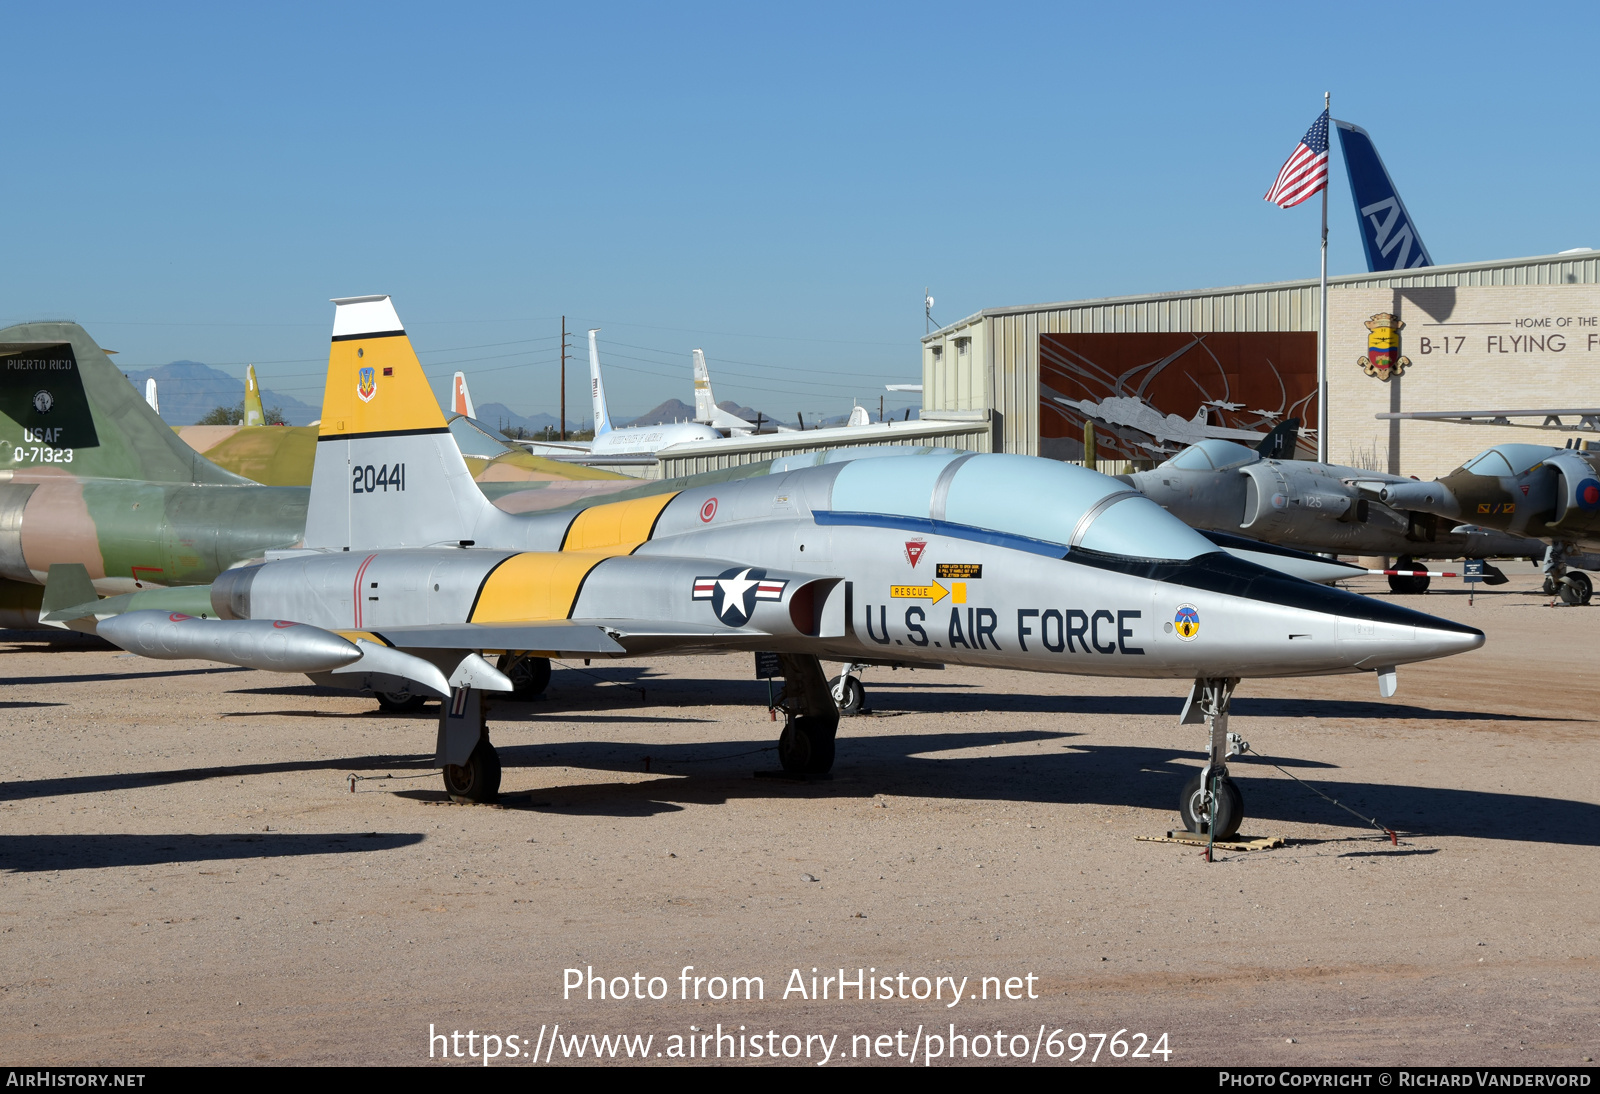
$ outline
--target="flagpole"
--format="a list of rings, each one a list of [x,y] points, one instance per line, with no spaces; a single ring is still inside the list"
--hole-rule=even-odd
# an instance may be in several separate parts
[[[1328,321],[1327,245],[1328,241],[1328,185],[1325,180],[1322,191],[1321,261],[1320,291],[1319,295],[1320,309],[1318,348],[1318,421],[1317,458],[1319,463],[1326,463],[1328,458],[1327,353]],[[1331,93],[1325,91],[1325,111],[1331,111]],[[1331,126],[1331,112],[1329,118]]]

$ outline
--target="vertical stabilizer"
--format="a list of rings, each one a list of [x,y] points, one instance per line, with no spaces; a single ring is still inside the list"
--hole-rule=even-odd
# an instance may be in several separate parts
[[[388,296],[338,298],[304,540],[307,547],[350,550],[447,544],[476,539],[500,516],[472,479],[414,351]]]
[[[718,408],[715,402],[703,350],[697,347],[692,351],[696,421],[708,424],[714,424]]]
[[[597,344],[598,328],[588,330],[594,422],[594,436],[597,440],[602,435],[611,431],[613,427],[609,418],[601,375]]]
[[[258,381],[252,364],[247,365],[246,388],[243,406],[243,426],[264,426],[266,422]]]
[[[152,410],[159,415],[160,411],[158,393],[157,382],[154,377],[148,377],[146,383],[145,400]]]
[[[1420,268],[1435,264],[1427,250],[1369,134],[1359,126],[1335,120],[1370,272]]]
[[[476,419],[475,409],[468,388],[467,381],[463,373],[458,371],[454,375],[452,383],[452,412],[470,418]]]
[[[249,480],[220,468],[185,444],[82,327],[66,322],[23,323],[0,330],[0,469],[20,470],[45,463],[60,471],[87,478],[139,479],[167,483],[245,484]]]

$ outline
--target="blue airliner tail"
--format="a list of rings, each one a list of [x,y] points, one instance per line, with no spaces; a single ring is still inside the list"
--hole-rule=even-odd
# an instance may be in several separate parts
[[[1335,120],[1370,272],[1417,268],[1434,265],[1370,136],[1365,130],[1349,122]]]

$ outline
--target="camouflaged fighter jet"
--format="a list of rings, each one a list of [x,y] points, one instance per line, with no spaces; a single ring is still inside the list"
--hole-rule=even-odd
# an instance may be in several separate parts
[[[1444,477],[1427,483],[1411,480],[1365,487],[1382,502],[1518,535],[1533,537],[1549,546],[1542,552],[1547,594],[1559,594],[1567,605],[1589,604],[1593,588],[1591,579],[1577,567],[1600,570],[1600,509],[1600,451],[1511,443],[1492,446]]]
[[[19,324],[0,331],[0,626],[30,626],[36,623],[45,581],[53,563],[81,564],[99,594],[127,594],[153,587],[204,586],[230,565],[300,543],[308,491],[261,486],[205,460],[177,437],[81,326],[66,321]]]
[[[1543,554],[1544,544],[1495,525],[1466,525],[1461,518],[1443,520],[1428,509],[1395,502],[1379,493],[1385,486],[1414,483],[1410,479],[1343,466],[1264,457],[1260,449],[1273,444],[1273,436],[1289,429],[1289,442],[1276,448],[1293,451],[1292,424],[1284,423],[1257,450],[1219,438],[1200,441],[1151,470],[1119,476],[1190,526],[1309,551],[1334,554],[1398,556],[1388,584],[1396,593],[1422,593],[1431,579],[1414,574],[1416,558],[1535,558]],[[1497,585],[1507,580],[1497,568],[1485,565],[1486,582]]]
[[[777,652],[785,679],[779,759],[791,773],[826,773],[833,763],[838,716],[818,659],[933,665],[956,663],[1035,671],[1193,680],[1182,722],[1210,725],[1207,763],[1184,790],[1179,810],[1191,831],[1236,832],[1244,807],[1225,765],[1239,741],[1226,730],[1230,696],[1243,677],[1369,672],[1392,695],[1398,665],[1476,649],[1485,638],[1470,627],[1304,581],[1235,558],[1118,480],[1063,463],[1018,455],[855,451],[847,462],[779,461],[754,478],[652,493],[574,511],[511,515],[490,505],[474,485],[388,297],[338,300],[304,546],[225,573],[211,587],[218,621],[140,610],[99,622],[99,633],[129,650],[153,657],[204,657],[376,689],[407,688],[444,696],[434,755],[452,797],[482,801],[496,794],[501,770],[485,719],[484,692],[509,692],[513,683],[483,658],[501,651],[590,658],[739,650]]]

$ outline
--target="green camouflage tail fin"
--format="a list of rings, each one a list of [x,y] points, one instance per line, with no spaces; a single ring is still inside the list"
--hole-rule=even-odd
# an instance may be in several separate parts
[[[179,439],[81,326],[68,322],[23,323],[0,330],[0,470],[51,469],[76,476],[188,483],[239,484],[250,481],[214,465]]]

